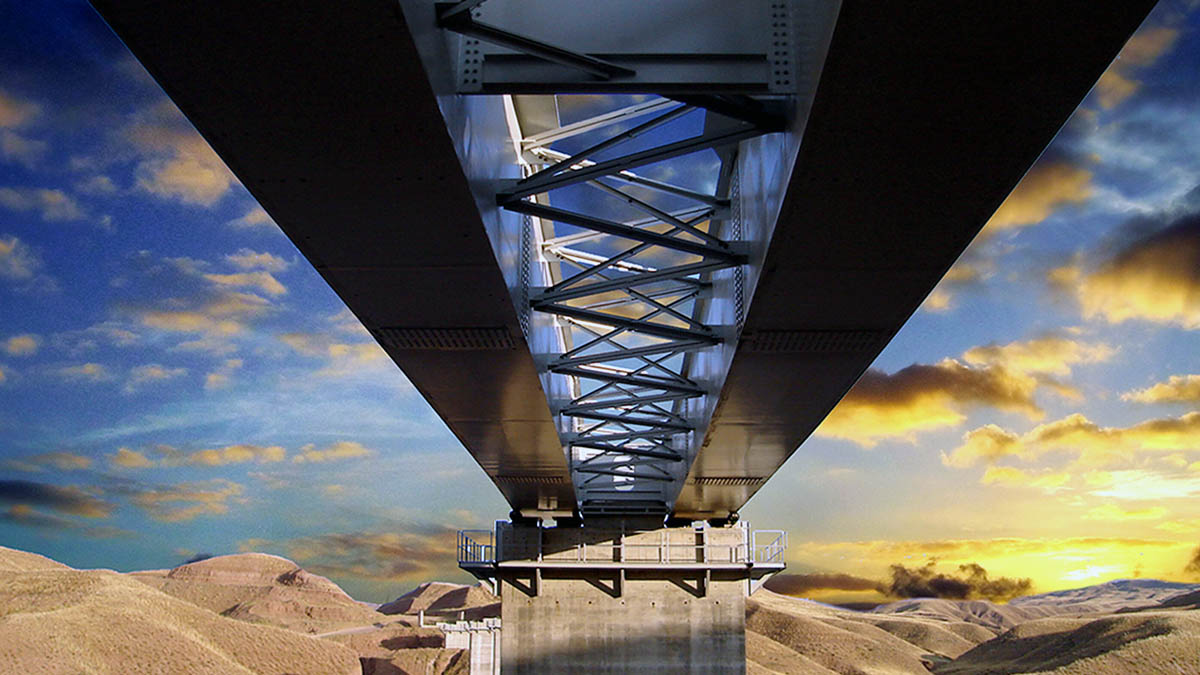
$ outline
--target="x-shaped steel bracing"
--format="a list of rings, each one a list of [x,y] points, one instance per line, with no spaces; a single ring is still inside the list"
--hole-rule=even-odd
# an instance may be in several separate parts
[[[704,318],[713,296],[713,274],[747,264],[744,242],[730,240],[729,180],[719,180],[734,155],[729,148],[742,140],[774,130],[775,119],[757,115],[754,101],[696,97],[686,102],[649,96],[630,105],[518,140],[526,165],[525,178],[505,185],[496,198],[502,208],[528,216],[528,226],[543,234],[539,246],[547,264],[558,266],[551,285],[531,293],[530,308],[556,317],[561,349],[544,363],[545,372],[569,379],[570,400],[556,406],[582,513],[662,513],[668,511],[694,457],[695,438],[713,396],[712,383],[697,382],[692,372],[698,352],[714,348],[731,337],[730,326],[709,325]],[[701,132],[685,136],[666,128],[689,117],[703,121]],[[674,184],[660,177],[674,173],[690,175],[691,185]],[[696,188],[697,166],[708,167],[707,190]],[[569,153],[558,148],[587,137],[591,144]],[[746,112],[732,117],[713,110]],[[629,217],[614,220],[617,211]]]

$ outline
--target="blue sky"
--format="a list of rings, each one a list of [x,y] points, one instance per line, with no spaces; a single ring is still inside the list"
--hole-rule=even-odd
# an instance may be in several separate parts
[[[389,360],[85,2],[6,3],[0,14],[0,543],[45,554],[72,565],[126,570],[174,565],[194,554],[260,550],[288,555],[365,599],[384,599],[428,578],[461,578],[453,564],[453,529],[483,526],[509,511],[496,490]],[[1178,579],[1200,536],[1200,106],[1200,13],[1186,1],[1164,0],[990,224],[832,417],[744,510],[757,526],[790,530],[792,568],[877,575],[892,561],[936,557],[945,564],[977,561],[997,573],[1033,577],[1040,591],[1138,574]]]

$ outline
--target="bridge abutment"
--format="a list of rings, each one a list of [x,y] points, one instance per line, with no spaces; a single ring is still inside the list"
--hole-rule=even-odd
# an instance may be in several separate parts
[[[480,577],[494,579],[502,599],[502,664],[504,673],[578,672],[583,673],[662,672],[716,673],[741,672],[745,669],[745,597],[767,577],[783,568],[784,533],[771,532],[769,539],[744,527],[713,528],[706,525],[631,531],[587,527],[575,528],[515,527],[499,522],[489,545],[467,535],[460,536],[460,565]]]

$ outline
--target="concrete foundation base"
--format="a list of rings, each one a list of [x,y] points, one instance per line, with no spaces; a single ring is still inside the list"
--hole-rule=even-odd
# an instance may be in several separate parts
[[[705,582],[702,575],[665,572],[626,571],[624,583],[608,571],[571,572],[544,570],[535,595],[527,583],[518,579],[501,580],[503,673],[507,674],[564,672],[583,673],[667,672],[682,673],[735,673],[745,671],[745,579],[723,579],[718,576]]]
[[[460,621],[453,623],[438,623],[437,627],[445,633],[445,647],[467,650],[469,659],[469,675],[499,675],[501,663],[501,621],[493,618],[480,621]]]
[[[745,596],[767,576],[782,569],[782,537],[765,546],[756,543],[747,528],[686,527],[631,531],[590,527],[574,528],[515,527],[501,522],[495,534],[495,557],[481,556],[459,563],[480,577],[493,580],[502,599],[502,667],[504,673],[736,673],[745,671]],[[480,547],[464,535],[459,553],[488,552],[491,544]]]

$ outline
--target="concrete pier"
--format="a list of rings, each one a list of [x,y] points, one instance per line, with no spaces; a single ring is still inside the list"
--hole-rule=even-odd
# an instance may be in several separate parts
[[[439,623],[435,625],[445,633],[445,648],[467,649],[469,658],[469,675],[499,675],[501,664],[501,619],[488,618],[481,621],[460,621],[452,623]]]
[[[494,536],[494,559],[461,566],[498,584],[501,600],[503,673],[575,672],[580,673],[663,672],[718,673],[743,672],[745,667],[745,597],[769,575],[782,569],[783,534],[773,533],[769,544],[760,544],[746,527],[711,528],[707,526],[630,531],[616,529],[516,527],[501,522]]]

